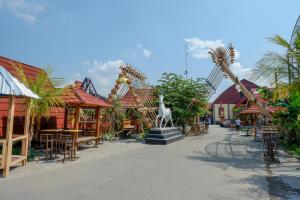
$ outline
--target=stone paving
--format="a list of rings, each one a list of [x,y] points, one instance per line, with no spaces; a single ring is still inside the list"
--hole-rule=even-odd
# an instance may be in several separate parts
[[[296,159],[292,158],[281,152],[280,157],[280,163],[268,163],[263,161],[261,152],[260,143],[254,142],[252,137],[239,136],[236,132],[216,126],[211,126],[207,135],[189,137],[166,146],[155,146],[132,142],[107,143],[97,148],[87,149],[80,152],[80,160],[64,163],[31,163],[26,167],[13,169],[9,178],[0,178],[0,200],[19,200],[78,199],[91,199],[112,200],[116,199],[127,200],[151,200],[171,200],[228,199],[300,199],[300,162]]]

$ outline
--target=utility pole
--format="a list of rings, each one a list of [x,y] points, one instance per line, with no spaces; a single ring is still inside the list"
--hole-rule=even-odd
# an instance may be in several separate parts
[[[188,76],[188,70],[187,67],[188,69],[187,63],[187,59],[188,53],[187,46],[185,43],[185,72],[184,73],[186,77],[187,80]]]

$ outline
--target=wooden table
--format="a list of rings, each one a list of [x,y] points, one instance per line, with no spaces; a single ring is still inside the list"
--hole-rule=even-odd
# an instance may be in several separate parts
[[[58,135],[59,134],[64,130],[62,129],[43,129],[45,130],[40,130],[41,133],[54,134],[55,134],[56,139]]]
[[[52,153],[54,153],[54,157],[56,157],[58,152],[57,153],[57,149],[59,142],[59,136],[61,132],[64,129],[43,129],[45,130],[40,130],[40,136],[39,140],[41,141],[41,135],[44,134],[48,135],[52,135],[52,138],[51,138],[53,142],[52,143],[50,158],[52,158]],[[48,144],[46,144],[46,149],[47,155],[46,153],[46,158],[48,161]]]

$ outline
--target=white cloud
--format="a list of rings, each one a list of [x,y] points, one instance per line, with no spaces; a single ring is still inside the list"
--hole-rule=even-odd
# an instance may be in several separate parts
[[[207,53],[211,50],[209,49],[215,49],[218,47],[225,47],[225,43],[220,39],[216,40],[202,40],[196,37],[192,38],[187,38],[183,40],[189,45],[188,52],[190,54],[195,58],[200,59],[206,59],[210,58],[210,55]],[[240,52],[235,49],[235,58],[237,61],[240,57]]]
[[[138,43],[134,48],[130,48],[126,50],[122,53],[122,56],[127,59],[138,58],[140,57],[149,58],[151,57],[153,53],[149,50],[145,48],[142,47],[144,46],[140,43]]]
[[[17,17],[31,23],[35,22],[37,19],[37,17],[45,8],[43,4],[37,1],[21,0],[0,0],[0,9],[1,7],[7,10]]]
[[[79,81],[83,78],[81,73],[78,72],[72,75],[73,82],[77,80],[79,80]]]
[[[150,58],[152,56],[152,52],[146,49],[143,49],[143,53],[146,58]]]
[[[240,52],[235,49],[235,60],[238,60],[240,57]]]
[[[235,75],[239,77],[239,79],[244,79],[242,78],[249,79],[251,78],[252,69],[251,68],[243,67],[240,62],[234,62],[230,67],[230,68]]]
[[[206,59],[210,57],[208,53],[211,48],[214,49],[218,47],[224,47],[225,45],[223,41],[219,39],[219,40],[212,41],[214,40],[202,40],[196,37],[192,38],[187,38],[183,40],[190,45],[188,50],[190,54],[194,57],[198,59]]]
[[[114,87],[115,81],[117,78],[120,71],[119,69],[120,65],[124,62],[121,60],[109,61],[105,62],[101,62],[97,60],[92,60],[94,61],[85,61],[83,62],[83,66],[87,68],[87,76],[92,79],[93,82],[97,90],[101,95],[106,96],[110,93],[110,90]]]
[[[64,86],[68,86],[69,85],[74,84],[74,83],[76,80],[81,81],[83,81],[83,77],[81,73],[77,72],[75,74],[71,75],[71,78],[66,80],[66,83],[65,81]]]

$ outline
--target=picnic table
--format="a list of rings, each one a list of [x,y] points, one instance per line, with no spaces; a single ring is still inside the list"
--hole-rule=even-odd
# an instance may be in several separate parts
[[[50,153],[50,155],[51,159],[53,150],[56,155],[58,153],[59,145],[61,144],[66,145],[67,140],[62,141],[62,136],[66,135],[70,135],[68,142],[69,142],[69,147],[71,152],[70,156],[73,160],[76,156],[76,154],[78,146],[78,134],[84,130],[72,129],[65,129],[67,130],[61,129],[43,129],[45,130],[40,130],[40,141],[45,143],[46,145],[46,150],[45,148],[46,155],[46,159],[48,159],[48,153]],[[67,149],[62,150],[65,151]],[[65,152],[64,151],[64,153],[65,156]]]

